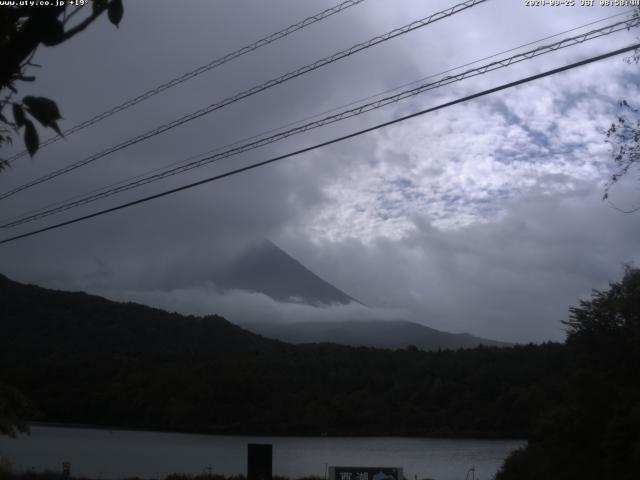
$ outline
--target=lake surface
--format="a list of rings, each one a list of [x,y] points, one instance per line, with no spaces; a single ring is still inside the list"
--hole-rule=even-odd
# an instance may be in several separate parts
[[[387,437],[263,437],[207,435],[39,426],[32,426],[30,436],[21,436],[16,440],[0,435],[0,458],[8,459],[18,469],[52,469],[60,472],[62,461],[71,462],[71,475],[108,479],[137,476],[152,479],[161,479],[171,473],[201,474],[210,472],[227,475],[246,474],[247,443],[273,443],[273,474],[294,478],[311,475],[324,477],[327,466],[381,466],[402,467],[408,480],[427,478],[438,480],[464,480],[469,467],[475,466],[475,479],[487,480],[492,478],[508,454],[526,443],[518,440],[426,439]]]

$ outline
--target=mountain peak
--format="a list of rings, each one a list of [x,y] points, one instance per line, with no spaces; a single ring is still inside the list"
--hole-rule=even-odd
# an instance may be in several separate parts
[[[262,293],[277,301],[288,302],[301,302],[313,305],[334,304],[345,304],[358,301],[321,278],[269,240],[265,240],[251,246],[230,264],[214,273],[213,280],[218,287],[227,290],[236,289]]]

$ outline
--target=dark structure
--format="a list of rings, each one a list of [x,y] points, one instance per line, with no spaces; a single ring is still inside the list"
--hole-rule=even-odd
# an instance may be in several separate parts
[[[272,480],[272,444],[248,444],[247,471],[247,480]]]

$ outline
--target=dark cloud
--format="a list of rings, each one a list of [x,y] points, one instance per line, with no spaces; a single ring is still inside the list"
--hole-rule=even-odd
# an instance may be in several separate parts
[[[640,235],[640,226],[634,217],[614,211],[600,200],[601,191],[585,185],[569,195],[531,196],[509,201],[502,219],[449,230],[436,229],[424,218],[414,219],[415,231],[395,242],[381,237],[366,244],[356,239],[310,244],[304,235],[283,237],[281,243],[298,257],[307,259],[311,268],[334,281],[336,285],[369,304],[390,307],[404,306],[412,319],[448,331],[466,331],[508,341],[564,339],[560,321],[567,318],[568,307],[589,296],[592,288],[603,288],[622,274],[623,264],[637,262],[640,256],[635,239]]]

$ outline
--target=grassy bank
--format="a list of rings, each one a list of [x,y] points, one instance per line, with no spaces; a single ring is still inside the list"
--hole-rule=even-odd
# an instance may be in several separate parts
[[[8,461],[0,459],[0,480],[60,480],[64,478],[61,471],[48,470],[44,471],[39,471],[31,470],[21,471],[13,467]],[[175,473],[162,477],[144,478],[136,476],[109,477],[109,480],[246,480],[245,475],[231,476],[227,476],[215,474],[207,474],[191,475],[179,473]],[[287,477],[274,476],[272,480],[325,480],[320,477],[304,477],[297,479],[290,479]],[[101,477],[100,479],[89,477],[70,475],[69,480],[105,480]]]

